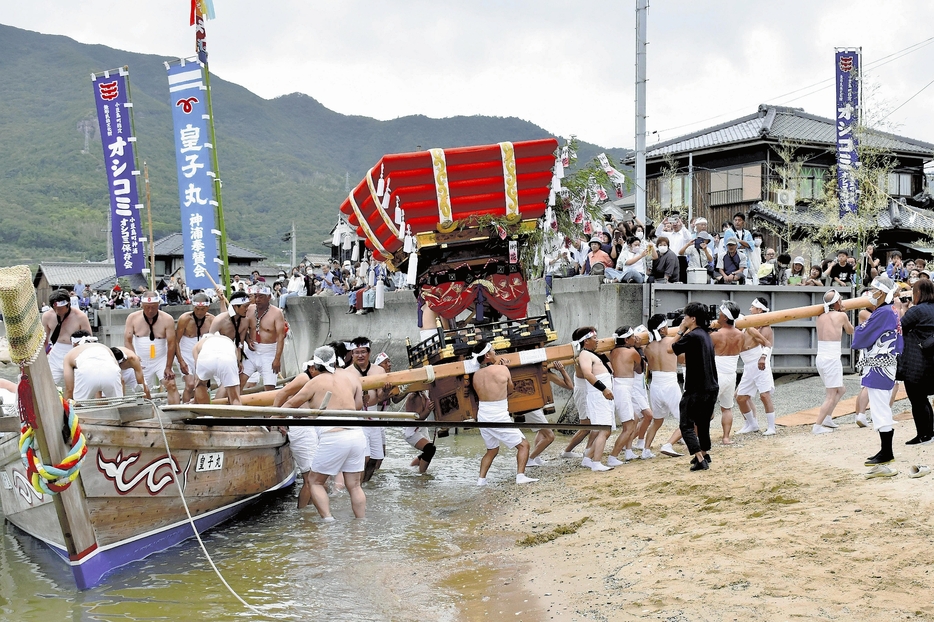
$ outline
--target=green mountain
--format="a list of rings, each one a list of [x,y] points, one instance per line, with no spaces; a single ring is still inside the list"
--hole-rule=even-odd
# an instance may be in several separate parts
[[[128,65],[139,158],[149,165],[153,234],[156,239],[180,229],[172,124],[164,57],[132,53],[0,25],[0,80],[3,86],[0,104],[0,265],[46,261],[102,260],[106,254],[106,222],[109,200],[90,77],[91,73]],[[295,93],[268,101],[215,75],[211,78],[226,225],[231,240],[265,253],[273,263],[283,261],[290,245],[280,239],[295,220],[300,252],[323,252],[321,242],[337,220],[338,206],[345,196],[347,180],[352,187],[382,155],[432,147],[452,147],[543,138],[552,134],[522,119],[477,116],[434,119],[419,115],[384,121],[332,112],[309,96]],[[581,143],[578,154],[583,162],[605,149]],[[606,150],[618,159],[626,150]]]

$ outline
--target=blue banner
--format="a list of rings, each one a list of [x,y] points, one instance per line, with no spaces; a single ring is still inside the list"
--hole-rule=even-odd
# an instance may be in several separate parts
[[[132,134],[131,111],[132,107],[128,95],[128,72],[123,68],[92,75],[92,79],[110,195],[110,203],[115,270],[117,277],[141,273],[145,265],[145,251],[140,241],[141,219],[141,205],[138,198],[137,179],[139,173],[134,155],[135,138]]]
[[[839,207],[839,214],[841,218],[848,214],[856,214],[858,205],[858,182],[854,171],[859,165],[856,131],[859,124],[860,68],[860,49],[839,49],[835,51],[836,73],[836,132],[837,172]]]
[[[211,279],[218,283],[218,247],[215,224],[215,209],[217,205],[214,195],[213,146],[210,141],[209,118],[202,64],[196,61],[192,62],[184,60],[166,63],[174,128],[185,266],[186,282],[191,289],[204,289],[213,287]]]

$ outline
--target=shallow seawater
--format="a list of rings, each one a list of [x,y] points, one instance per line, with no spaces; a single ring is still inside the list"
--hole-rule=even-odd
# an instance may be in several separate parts
[[[348,621],[415,620],[455,621],[460,617],[461,596],[430,569],[433,562],[450,561],[447,567],[461,571],[470,568],[457,560],[461,552],[478,546],[471,536],[470,524],[485,518],[483,490],[476,487],[479,459],[485,449],[478,434],[460,434],[438,439],[438,451],[427,476],[419,476],[409,463],[417,452],[405,443],[397,429],[386,432],[388,457],[372,481],[364,486],[367,496],[367,519],[354,521],[346,492],[330,496],[335,523],[322,523],[312,506],[300,511],[296,507],[297,487],[269,500],[203,536],[206,548],[228,583],[244,600],[266,613],[284,620],[344,620]],[[266,618],[245,608],[223,587],[194,539],[109,574],[103,586],[82,592],[75,588],[67,568],[43,545],[7,523],[0,534],[0,620],[249,620]],[[512,485],[515,474],[514,452],[506,450],[495,461],[489,475],[490,486]]]

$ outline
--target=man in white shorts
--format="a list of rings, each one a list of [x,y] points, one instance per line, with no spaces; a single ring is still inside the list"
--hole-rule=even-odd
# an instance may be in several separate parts
[[[578,414],[578,421],[584,425],[589,425],[590,421],[587,409],[587,390],[590,385],[580,372],[580,366],[576,366],[573,388],[572,399]],[[565,458],[587,458],[581,462],[581,466],[590,467],[589,453],[591,440],[589,430],[579,430],[571,438],[561,455]],[[588,440],[585,452],[581,454],[573,451],[584,439]],[[575,341],[572,345],[576,348],[582,348],[581,341]]]
[[[654,457],[651,451],[645,453],[645,436],[654,418],[650,405],[646,379],[646,363],[643,350],[639,345],[642,341],[647,330],[645,326],[641,325],[633,328],[635,336],[632,346],[640,356],[633,369],[633,386],[631,394],[632,398],[634,419],[637,427],[633,435],[632,448],[643,450],[643,455],[638,457],[645,459]],[[627,454],[627,459],[631,459]]]
[[[141,361],[134,351],[124,347],[112,347],[111,350],[121,370],[121,377],[123,384],[123,396],[131,395],[136,391],[136,387],[141,387],[146,398],[151,400],[151,394],[149,388],[145,382],[142,369]]]
[[[317,451],[312,459],[311,468],[303,477],[305,484],[299,495],[299,507],[305,507],[309,498],[325,521],[333,521],[326,486],[327,479],[342,472],[355,518],[365,518],[366,498],[360,485],[365,463],[366,440],[359,426],[343,426],[337,427],[319,427]],[[284,406],[288,408],[320,408],[324,398],[329,392],[331,396],[325,410],[359,410],[363,404],[363,393],[360,377],[352,373],[336,372],[337,357],[332,347],[323,346],[316,349],[309,370],[312,377]]]
[[[425,474],[436,452],[436,447],[430,440],[426,432],[426,427],[402,427],[403,437],[410,446],[421,451],[420,455],[413,459],[410,466],[417,466],[420,474]],[[434,413],[434,403],[423,390],[408,395],[406,399],[405,410],[418,414],[419,420],[426,420]]]
[[[615,414],[614,409],[614,397],[612,389],[612,376],[603,360],[594,351],[598,344],[595,327],[580,327],[572,333],[572,340],[582,348],[577,358],[578,372],[586,383],[586,410],[590,424],[613,426]],[[612,468],[602,464],[602,457],[610,431],[591,430],[589,434],[590,458],[586,454],[581,464],[596,472],[608,471]]]
[[[63,380],[63,363],[65,356],[73,347],[71,341],[72,334],[79,330],[85,331],[90,335],[92,331],[87,315],[79,309],[71,306],[69,293],[64,290],[57,290],[49,296],[49,309],[43,312],[41,319],[46,335],[46,341],[48,348],[48,361],[51,369],[54,382],[61,387]]]
[[[210,403],[210,396],[208,390],[208,383],[213,380],[220,387],[226,388],[226,394],[231,405],[240,405],[240,383],[238,375],[238,367],[237,350],[233,341],[221,333],[207,333],[195,346],[192,353],[195,363],[196,374],[199,381],[196,387],[195,396],[195,403],[205,404]]]
[[[199,292],[192,297],[192,310],[183,314],[179,317],[176,330],[177,344],[177,351],[180,367],[187,368],[187,374],[183,370],[185,385],[182,397],[182,402],[189,403],[193,398],[197,382],[192,351],[202,335],[209,332],[215,316],[207,311],[211,302],[204,293]]]
[[[68,400],[72,399],[77,402],[95,398],[99,392],[106,398],[123,396],[120,368],[110,348],[97,342],[97,338],[91,336],[87,331],[79,330],[70,335],[73,347],[66,355],[63,360],[64,398]]]
[[[613,372],[612,383],[613,404],[615,417],[614,423],[619,422],[621,429],[607,459],[607,467],[621,466],[624,462],[618,457],[625,447],[625,462],[636,458],[631,446],[636,430],[633,399],[634,369],[637,363],[641,363],[641,356],[633,346],[634,332],[631,326],[618,327],[614,335],[616,344],[609,354]]]
[[[245,386],[252,375],[259,374],[266,390],[274,390],[277,383],[277,376],[281,368],[281,357],[284,346],[285,334],[285,320],[281,310],[270,304],[271,289],[265,285],[256,285],[249,289],[256,303],[248,310],[246,318],[250,324],[250,341],[244,351],[243,368],[241,374],[241,389]]]
[[[676,422],[680,422],[680,410],[681,390],[678,383],[677,372],[678,358],[670,348],[677,338],[668,334],[667,320],[663,314],[657,314],[648,319],[647,326],[649,333],[649,343],[645,348],[648,369],[651,374],[651,388],[650,395],[653,421],[646,434],[643,456],[647,458],[646,451],[650,451],[655,435],[663,424],[666,416],[671,416]],[[675,457],[683,455],[673,449],[673,445],[681,438],[680,431],[677,427],[668,440],[660,449],[661,454]]]
[[[839,292],[831,288],[823,297],[824,313],[818,316],[816,322],[818,345],[815,363],[825,388],[825,399],[820,408],[817,419],[812,428],[812,433],[821,434],[830,432],[838,426],[833,421],[832,415],[835,408],[846,392],[843,382],[843,377],[841,339],[843,331],[852,336],[854,329],[846,313],[842,311],[842,302]]]
[[[541,428],[537,430],[528,461],[526,466],[544,466],[544,461],[541,457],[542,452],[555,440],[555,434],[551,429]],[[570,390],[574,389],[573,380],[560,362],[554,361],[546,375],[546,379],[551,382]],[[547,424],[548,422],[543,409],[537,409],[524,414],[526,423],[534,423]]]
[[[742,434],[759,431],[753,404],[754,395],[758,392],[766,412],[767,429],[761,433],[766,436],[775,434],[775,415],[771,392],[774,386],[770,361],[774,335],[770,326],[763,326],[759,328],[745,328],[743,351],[739,353],[744,363],[744,372],[737,391],[737,402],[746,421],[746,425],[738,433]],[[752,302],[750,313],[754,315],[770,311],[766,299],[757,296]]]
[[[735,322],[740,316],[740,310],[737,304],[731,301],[724,301],[720,306],[718,319],[719,329],[709,334],[715,351],[715,363],[717,368],[720,390],[718,396],[718,404],[721,410],[722,444],[727,445],[732,443],[730,436],[733,420],[734,395],[736,388],[736,375],[737,361],[744,344],[744,334],[734,327]]]
[[[482,367],[473,374],[472,385],[479,401],[477,415],[477,422],[489,422],[508,423],[512,422],[508,409],[508,393],[515,388],[508,367],[498,363],[492,344],[481,338],[473,348],[473,357]],[[522,484],[538,481],[528,477],[524,473],[529,453],[529,443],[517,428],[481,428],[481,435],[484,440],[487,451],[481,459],[478,486],[485,486],[488,471],[499,450],[500,443],[517,450],[517,467],[516,484]]]
[[[155,292],[147,291],[141,297],[142,310],[129,314],[125,323],[124,346],[134,351],[140,358],[146,383],[151,383],[155,377],[167,390],[169,404],[177,404],[181,401],[176,387],[173,366],[176,356],[175,319],[169,314],[159,310],[161,299]]]
[[[386,376],[385,369],[370,362],[371,345],[369,339],[363,336],[352,339],[350,352],[352,357],[352,364],[348,371],[355,374],[360,378],[371,376]],[[380,467],[385,456],[385,427],[367,427],[362,430],[368,441],[367,460],[362,480],[363,484],[368,482]],[[380,402],[386,399],[387,392],[383,389],[369,390],[364,393],[364,410],[371,411],[378,411]]]

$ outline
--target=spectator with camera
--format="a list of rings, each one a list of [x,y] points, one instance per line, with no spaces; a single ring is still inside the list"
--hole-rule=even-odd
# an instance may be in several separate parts
[[[745,270],[747,266],[747,259],[744,253],[738,250],[739,242],[738,237],[734,235],[725,239],[726,252],[717,258],[717,270],[719,274],[718,283],[723,284],[745,284]]]

